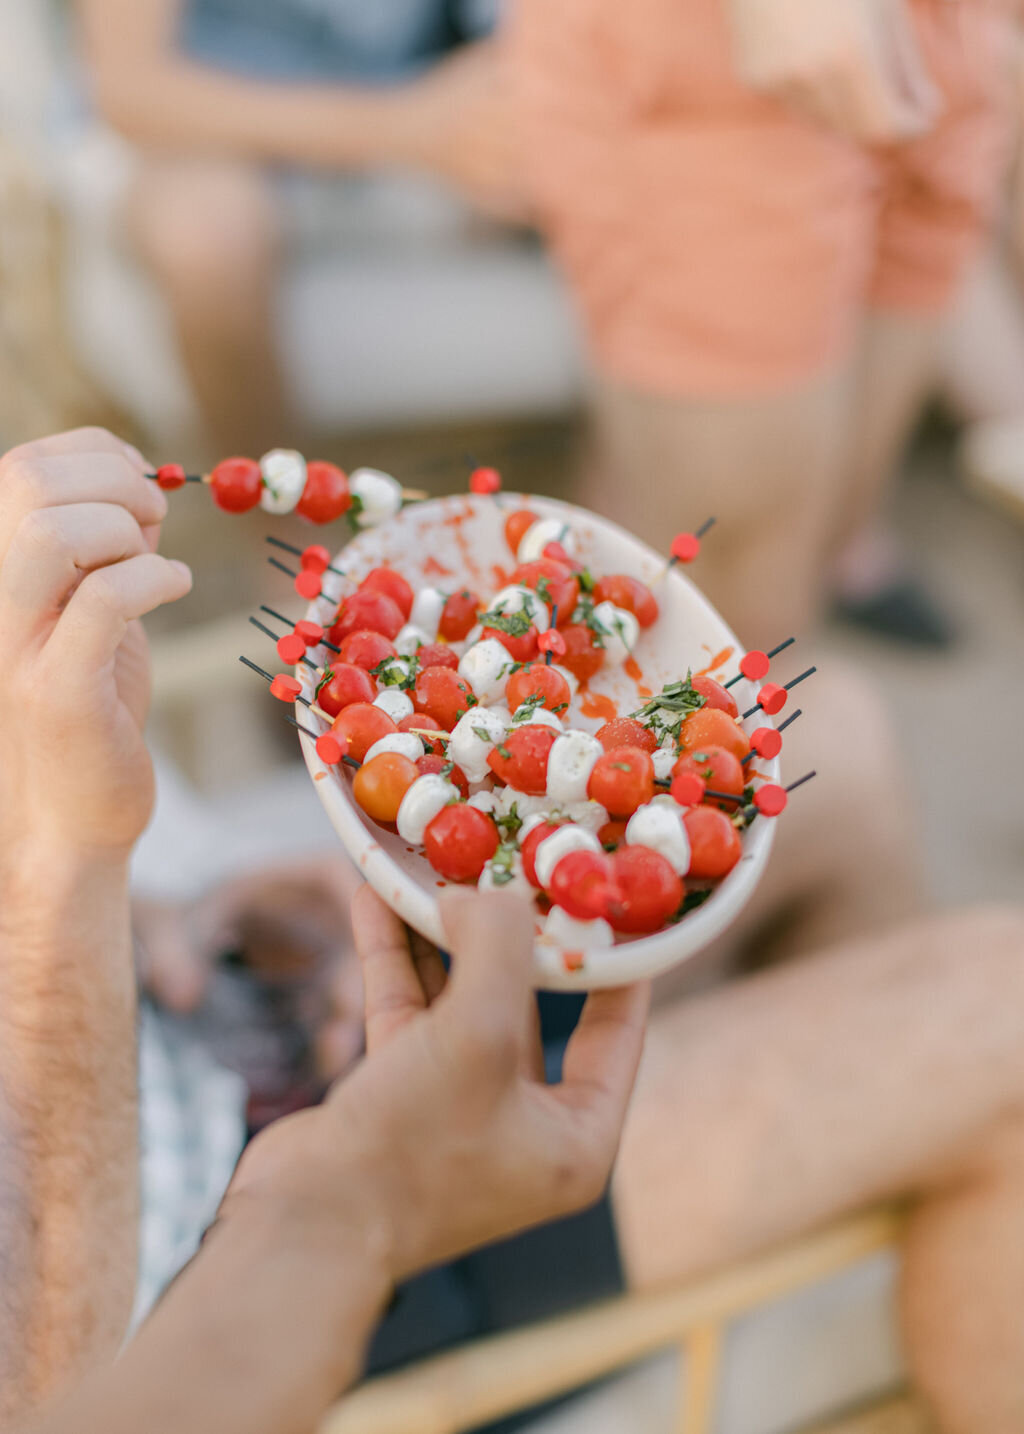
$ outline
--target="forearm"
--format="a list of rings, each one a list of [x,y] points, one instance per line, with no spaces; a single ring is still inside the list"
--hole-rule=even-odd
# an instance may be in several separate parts
[[[0,871],[0,1417],[32,1408],[62,1381],[73,1378],[98,1359],[113,1357],[124,1334],[135,1287],[138,1221],[135,1005],[126,862],[117,858],[21,846],[8,852]]]
[[[331,168],[361,169],[411,163],[410,142],[414,128],[409,121],[409,97],[405,90],[299,85],[251,80],[216,71],[171,55],[139,68],[99,64],[94,71],[94,96],[108,121],[141,145],[188,153],[226,155],[259,162],[281,162]]]
[[[295,1212],[264,1210],[257,1207],[229,1217],[214,1230],[193,1262],[176,1282],[114,1368],[99,1374],[68,1403],[31,1428],[36,1434],[182,1434],[309,1434],[330,1403],[359,1376],[369,1336],[385,1305],[391,1287],[364,1221],[341,1219],[325,1239],[318,1239]],[[350,1179],[356,1189],[366,1173],[353,1168]]]

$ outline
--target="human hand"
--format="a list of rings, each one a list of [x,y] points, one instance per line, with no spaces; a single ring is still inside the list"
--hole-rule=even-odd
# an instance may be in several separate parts
[[[543,1082],[534,998],[529,986],[534,918],[528,904],[506,894],[447,891],[441,897],[443,919],[455,962],[449,982],[437,952],[407,930],[367,886],[353,904],[353,923],[366,991],[367,1058],[353,1074],[335,1086],[322,1106],[276,1123],[249,1146],[226,1198],[225,1215],[230,1220],[233,1201],[279,1210],[278,1222],[291,1220],[330,1248],[337,1228],[357,1217],[393,1281],[473,1247],[583,1207],[598,1198],[609,1176],[642,1047],[648,985],[592,993],[565,1055],[562,1084],[550,1087]]]
[[[941,110],[941,97],[923,62],[905,0],[765,0],[730,0],[738,71],[746,83],[787,102],[815,120],[853,138],[872,143],[895,142],[927,131]]]
[[[217,958],[224,952],[239,952],[252,979],[278,988],[284,983],[296,992],[300,1012],[312,1035],[319,1075],[331,1081],[350,1068],[363,1049],[363,1003],[361,974],[353,943],[350,908],[361,879],[346,858],[332,854],[293,860],[224,882],[198,901],[170,903],[136,899],[133,910],[143,985],[162,1006],[182,1014],[197,1011],[205,999]]]
[[[100,852],[124,858],[148,821],[153,798],[153,774],[142,733],[149,702],[149,662],[145,636],[137,619],[158,606],[186,595],[192,579],[186,566],[156,555],[155,549],[167,499],[143,474],[145,464],[133,448],[101,429],[81,429],[13,449],[0,460],[0,671],[0,728],[5,738],[0,774],[0,859],[33,841],[40,849]]]
[[[527,216],[510,94],[500,44],[492,39],[461,47],[401,93],[397,100],[399,159],[437,174],[463,192],[471,202],[493,218],[522,222]]]

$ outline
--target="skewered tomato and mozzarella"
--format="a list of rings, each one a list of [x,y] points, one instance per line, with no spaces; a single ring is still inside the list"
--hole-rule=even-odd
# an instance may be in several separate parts
[[[317,698],[347,759],[361,764],[353,779],[353,795],[366,814],[424,852],[442,879],[497,889],[513,886],[532,893],[547,906],[539,939],[559,945],[567,956],[659,930],[683,910],[684,880],[705,884],[723,879],[743,854],[740,832],[751,812],[744,759],[751,750],[730,691],[706,674],[668,684],[636,713],[607,720],[595,734],[572,725],[576,690],[606,666],[626,662],[645,629],[658,620],[658,601],[646,585],[625,573],[595,579],[574,560],[578,542],[566,524],[521,510],[506,518],[507,537],[518,561],[511,580],[486,603],[470,588],[413,587],[393,568],[378,567],[341,599],[332,631],[341,650],[320,683]],[[367,495],[379,490],[367,478],[356,485]],[[280,459],[281,484],[291,470]]]

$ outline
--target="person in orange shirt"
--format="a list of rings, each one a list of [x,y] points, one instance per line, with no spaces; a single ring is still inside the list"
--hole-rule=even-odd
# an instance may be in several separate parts
[[[596,426],[600,455],[588,500],[652,539],[717,514],[720,528],[702,556],[701,581],[748,642],[777,642],[813,616],[833,557],[874,512],[879,492],[932,379],[937,325],[991,220],[1008,147],[1005,87],[1012,17],[1002,0],[640,0],[625,6],[612,0],[521,0],[511,13],[506,41],[523,136],[527,191],[577,299],[597,372]]]

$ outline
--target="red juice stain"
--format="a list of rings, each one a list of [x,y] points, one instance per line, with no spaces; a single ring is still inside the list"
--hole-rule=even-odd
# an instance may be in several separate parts
[[[642,681],[643,672],[635,658],[631,654],[623,664],[625,672],[635,683],[639,697],[645,701],[653,695],[651,689]]]
[[[425,575],[446,576],[452,576],[452,570],[439,562],[434,556],[428,556],[423,564],[423,571]]]
[[[438,888],[443,888],[447,886],[447,882],[443,880],[437,880],[434,885]]]
[[[581,701],[581,711],[585,717],[608,721],[618,717],[618,710],[616,705],[608,696],[592,693],[582,687],[580,691]]]
[[[725,665],[733,654],[734,648],[731,646],[722,650],[714,656],[707,666],[695,673],[694,675],[699,676],[708,675]]]
[[[467,503],[461,511],[450,513],[445,517],[444,522],[453,529],[455,539],[467,571],[475,581],[480,581],[480,572],[476,562],[469,542],[463,530],[463,525],[475,515],[472,505]]]
[[[314,781],[319,782],[325,779],[329,774],[325,771],[320,771],[314,775]]]

